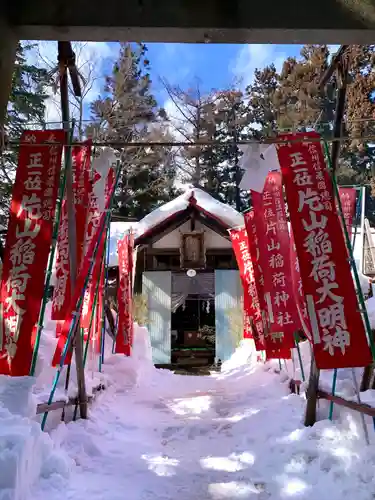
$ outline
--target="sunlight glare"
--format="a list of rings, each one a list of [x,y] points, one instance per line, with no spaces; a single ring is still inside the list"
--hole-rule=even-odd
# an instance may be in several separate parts
[[[308,485],[303,481],[298,478],[292,478],[286,480],[286,483],[283,488],[281,492],[283,496],[293,496],[301,493],[307,489]]]
[[[213,500],[240,499],[248,499],[250,494],[259,494],[260,492],[253,484],[249,483],[233,481],[234,482],[222,483],[212,483],[208,486],[208,490]]]
[[[255,457],[251,453],[245,452],[244,453],[238,454],[233,453],[227,457],[214,457],[212,456],[201,459],[200,463],[203,468],[210,469],[218,471],[233,472],[239,471],[245,469],[250,465],[253,465],[255,461]]]
[[[199,396],[183,399],[175,399],[169,406],[172,411],[178,415],[198,415],[206,411],[208,411],[211,405],[212,397],[207,395],[203,396]]]
[[[148,469],[153,472],[157,475],[167,477],[174,476],[176,473],[175,468],[179,465],[179,460],[174,459],[166,457],[159,455],[142,455],[142,459],[148,463]]]

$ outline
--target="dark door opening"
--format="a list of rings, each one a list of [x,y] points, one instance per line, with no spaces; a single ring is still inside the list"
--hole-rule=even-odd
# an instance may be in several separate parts
[[[215,354],[215,306],[213,297],[192,294],[187,296],[185,302],[178,307],[172,314],[172,364],[187,366],[206,366],[214,364]]]

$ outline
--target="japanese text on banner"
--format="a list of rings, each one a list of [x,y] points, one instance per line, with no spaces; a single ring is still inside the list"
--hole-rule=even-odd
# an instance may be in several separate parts
[[[341,203],[342,210],[345,222],[349,237],[351,239],[354,218],[356,205],[356,188],[345,188],[339,187],[339,195]]]
[[[253,267],[249,250],[247,229],[244,226],[243,228],[230,230],[230,234],[233,250],[236,257],[244,293],[243,299],[244,317],[244,338],[254,338],[257,349],[261,350],[260,342],[260,338],[262,334],[262,328],[259,334],[255,326],[257,322],[261,321],[261,317],[257,294],[255,286]]]
[[[269,271],[264,274],[264,292],[270,326],[270,337],[276,347],[294,348],[294,333],[301,328],[301,325],[293,294],[293,285],[291,275],[290,250],[290,241],[283,197],[281,177],[279,171],[268,174],[263,193],[252,192],[252,197],[254,209],[254,214],[258,237],[262,242],[261,262],[263,267]]]
[[[293,142],[278,145],[278,154],[283,176],[302,280],[312,329],[313,347],[317,366],[321,369],[367,366],[372,360],[357,299],[341,225],[336,210],[332,182],[325,166],[322,148],[319,142],[319,135],[314,132],[296,134],[288,134],[280,136],[284,141],[292,138]]]
[[[0,336],[0,373],[20,376],[29,374],[37,322],[44,290],[45,275],[51,243],[61,165],[62,150],[65,139],[65,132],[61,130],[51,130],[47,131],[26,131],[22,134],[19,160],[10,209],[10,216],[3,265],[1,291],[2,318]]]
[[[77,269],[79,269],[81,263],[86,225],[86,218],[91,185],[89,175],[91,148],[91,141],[80,145],[72,147],[73,188],[74,204],[76,219],[77,261]],[[70,268],[69,255],[68,232],[68,217],[66,200],[63,200],[57,246],[56,271],[56,284],[54,289],[51,318],[54,320],[64,320],[71,300]]]
[[[118,312],[119,316],[118,321],[118,328],[116,340],[115,352],[124,354],[129,356],[131,352],[133,332],[132,305],[132,271],[131,273],[132,261],[131,257],[132,251],[132,241],[130,235],[125,235],[123,239],[118,242],[119,281],[118,292]]]

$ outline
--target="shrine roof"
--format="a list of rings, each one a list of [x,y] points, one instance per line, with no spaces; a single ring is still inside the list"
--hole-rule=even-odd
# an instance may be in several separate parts
[[[158,229],[168,221],[173,221],[175,217],[185,212],[189,207],[194,208],[205,216],[212,218],[224,228],[228,229],[232,227],[242,226],[244,222],[243,216],[233,208],[215,199],[208,193],[199,188],[191,187],[186,190],[183,194],[156,209],[142,219],[138,222],[112,222],[110,233],[110,266],[117,266],[117,241],[121,239],[128,231],[132,230],[135,236],[136,242],[147,235],[158,231]]]

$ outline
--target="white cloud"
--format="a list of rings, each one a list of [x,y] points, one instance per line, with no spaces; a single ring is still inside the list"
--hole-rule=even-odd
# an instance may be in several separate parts
[[[256,69],[261,69],[265,66],[273,63],[278,71],[281,70],[283,63],[287,56],[288,55],[282,52],[278,52],[275,46],[270,44],[248,44],[241,47],[235,60],[229,69],[239,81],[241,86],[245,87],[253,82],[254,78],[254,73]]]

